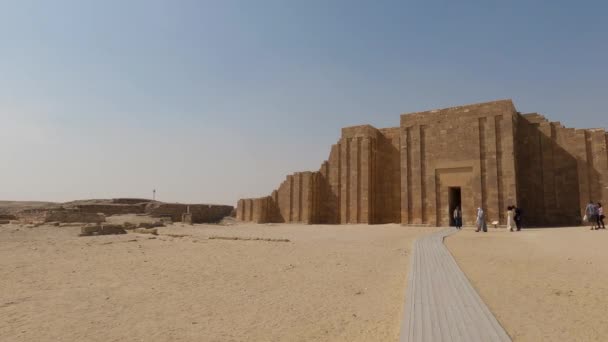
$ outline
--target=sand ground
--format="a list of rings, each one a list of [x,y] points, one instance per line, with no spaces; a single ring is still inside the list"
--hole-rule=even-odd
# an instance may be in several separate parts
[[[584,227],[569,228],[531,229],[513,233],[500,229],[489,228],[489,232],[484,234],[467,229],[448,238],[446,244],[469,279],[514,341],[608,341],[608,230],[592,231]]]
[[[204,225],[188,226],[175,225],[160,229],[158,237],[130,233],[125,235],[86,237],[77,237],[80,227],[49,227],[26,228],[15,225],[0,226],[0,341],[393,341],[397,340],[405,293],[408,262],[412,242],[417,236],[434,231],[428,228],[405,228],[398,225],[365,226],[241,225],[233,226]],[[213,235],[289,239],[291,242],[241,241],[207,239]]]

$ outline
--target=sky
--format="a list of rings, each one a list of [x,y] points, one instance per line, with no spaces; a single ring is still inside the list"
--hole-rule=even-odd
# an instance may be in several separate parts
[[[379,128],[399,126],[399,114],[507,98],[511,98],[520,112],[539,112],[567,126],[579,128],[608,127],[606,100],[608,93],[608,3],[600,1],[371,1],[293,0],[219,1],[153,0],[56,1],[0,0],[0,200],[66,201],[85,198],[150,197],[156,188],[158,200],[171,202],[235,204],[239,198],[265,196],[278,186],[288,173],[318,169],[343,127],[367,123]]]

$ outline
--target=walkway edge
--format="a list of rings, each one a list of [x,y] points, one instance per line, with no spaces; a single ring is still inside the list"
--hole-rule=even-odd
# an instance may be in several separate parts
[[[510,342],[511,339],[471,284],[444,243],[446,237],[459,231],[454,228],[448,228],[419,238],[414,241],[410,258],[406,293],[400,332],[400,342],[438,342],[442,341],[459,342],[479,341],[484,342],[493,341]],[[424,322],[432,317],[432,322]]]

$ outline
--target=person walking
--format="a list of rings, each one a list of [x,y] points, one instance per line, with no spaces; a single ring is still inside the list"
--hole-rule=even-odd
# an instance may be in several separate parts
[[[517,229],[517,231],[520,231],[522,226],[522,212],[520,208],[516,206],[514,206],[514,219]]]
[[[587,205],[585,209],[585,215],[586,221],[591,223],[591,230],[595,230],[596,216],[595,218],[596,213],[596,209],[595,205],[591,200]]]
[[[487,232],[487,226],[485,220],[485,214],[482,208],[480,206],[477,210],[477,216],[476,220],[477,226],[476,232],[478,232],[481,230],[483,230],[483,232]]]
[[[601,229],[606,229],[605,226],[603,219],[604,221],[605,216],[604,216],[602,204],[598,202],[597,205],[597,229],[600,229],[600,225],[601,225]]]
[[[455,226],[457,229],[461,229],[462,227],[462,214],[461,210],[459,206],[456,206],[456,207],[453,213],[453,217]]]
[[[513,223],[514,206],[509,206],[507,209],[507,227],[512,233],[514,230],[514,221]]]

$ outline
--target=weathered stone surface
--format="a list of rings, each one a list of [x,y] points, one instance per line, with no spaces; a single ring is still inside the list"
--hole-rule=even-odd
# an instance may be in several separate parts
[[[164,223],[159,221],[155,222],[142,222],[137,225],[138,228],[149,228],[164,227]]]
[[[192,225],[192,214],[190,213],[183,213],[182,216],[181,222],[183,223]]]
[[[133,231],[136,233],[147,234],[158,235],[158,229],[156,228],[137,228]]]
[[[114,224],[106,224],[108,223],[101,224],[91,223],[93,224],[88,224],[82,227],[81,228],[81,236],[102,235],[106,235],[125,234],[127,233],[122,225]]]
[[[119,204],[125,204],[129,205],[145,203],[151,202],[153,201],[149,199],[135,198],[114,198],[113,200],[112,198],[112,203]]]
[[[78,222],[83,223],[96,223],[105,222],[105,216],[102,214],[87,212],[82,212],[76,209],[68,209],[61,208],[57,209],[29,209],[18,212],[17,217],[21,220],[29,222],[51,222],[74,223]]]
[[[80,200],[47,206],[41,206],[18,211],[14,217],[26,222],[47,222],[51,221],[68,222],[105,222],[105,216],[129,214],[148,215],[165,220],[169,223],[181,220],[182,214],[187,212],[189,206],[193,223],[211,223],[218,222],[234,210],[234,206],[199,204],[189,204],[165,203],[142,199],[119,198],[110,200],[102,199]]]
[[[81,228],[81,235],[85,236],[92,235],[101,231],[101,225],[97,224],[88,224],[82,227]]]
[[[69,222],[67,223],[59,223],[59,227],[74,227],[81,226],[82,223],[78,222]],[[38,222],[37,226],[40,225]]]
[[[317,172],[301,172],[289,175],[269,197],[238,200],[236,214],[237,220],[259,222],[348,223],[397,223],[419,225],[447,226],[450,222],[450,192],[457,188],[460,192],[464,225],[474,225],[477,206],[484,208],[487,222],[498,221],[500,225],[506,224],[506,207],[517,204],[524,212],[524,225],[570,225],[580,223],[587,201],[608,202],[608,134],[602,129],[571,129],[550,121],[538,114],[520,114],[509,99],[490,102],[401,115],[400,127],[377,129],[368,125],[342,128],[342,137],[331,149],[329,157]]]
[[[194,204],[164,203],[158,202],[151,202],[146,205],[144,212],[154,217],[162,217],[164,216],[171,217],[172,221],[176,222],[180,222],[183,214],[187,212],[189,206],[192,216],[192,223],[206,223],[219,222],[224,216],[229,216],[234,206],[220,205]]]
[[[74,208],[79,210],[80,212],[95,213],[101,213],[108,216],[112,215],[131,214],[137,214],[144,213],[145,203],[140,205],[124,204],[86,204],[76,205]]]
[[[125,234],[127,233],[123,226],[122,225],[114,224],[102,224],[101,227],[100,234],[106,235],[121,234]]]

